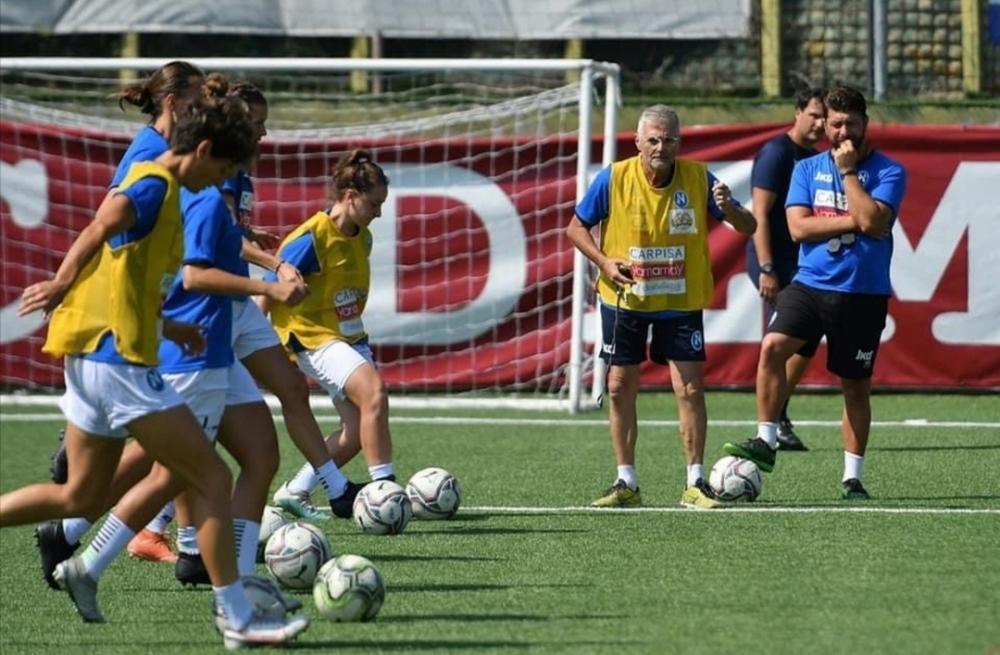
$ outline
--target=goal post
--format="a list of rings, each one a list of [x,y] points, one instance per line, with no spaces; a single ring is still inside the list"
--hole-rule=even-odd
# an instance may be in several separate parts
[[[372,288],[365,320],[379,367],[392,390],[394,406],[545,408],[579,412],[597,405],[605,376],[593,344],[599,343],[599,321],[594,310],[593,267],[566,239],[564,229],[596,170],[614,161],[620,92],[618,65],[586,59],[450,59],[188,58],[203,69],[254,82],[266,95],[270,110],[261,158],[253,170],[256,189],[253,222],[283,235],[323,206],[329,166],[353,147],[369,147],[390,178],[390,192],[381,217],[373,225]],[[91,217],[127,144],[148,118],[130,107],[124,113],[109,96],[136,74],[139,80],[167,62],[149,58],[29,58],[0,59],[0,141],[3,145],[0,219],[3,223],[0,382],[3,387],[43,388],[61,385],[59,363],[41,353],[42,327],[38,318],[14,320],[17,300],[23,287],[54,272],[73,237]],[[369,90],[358,92],[358,71],[370,75]]]

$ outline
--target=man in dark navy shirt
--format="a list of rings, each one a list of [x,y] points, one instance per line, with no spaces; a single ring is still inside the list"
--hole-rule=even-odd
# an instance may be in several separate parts
[[[814,146],[824,135],[825,108],[823,102],[824,90],[810,87],[797,95],[793,126],[786,132],[766,142],[754,159],[751,176],[752,198],[752,209],[757,221],[757,230],[747,245],[748,275],[766,304],[768,323],[773,313],[778,292],[790,283],[797,269],[799,248],[790,235],[785,213],[785,203],[791,177],[795,163],[816,153]],[[786,368],[789,396],[811,361],[818,344],[806,344],[801,351],[788,360]],[[778,444],[780,449],[804,451],[808,449],[795,433],[787,411],[789,401],[786,397],[781,413],[778,434]]]

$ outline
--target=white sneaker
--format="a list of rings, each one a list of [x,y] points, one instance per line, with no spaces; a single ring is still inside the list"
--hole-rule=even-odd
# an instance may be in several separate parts
[[[105,619],[98,607],[96,599],[97,589],[97,582],[88,575],[83,560],[79,557],[72,557],[56,566],[53,576],[63,589],[67,591],[78,612],[85,622],[94,623],[104,623]]]
[[[256,611],[249,623],[241,630],[226,628],[223,632],[223,639],[225,647],[229,650],[262,646],[283,644],[293,640],[309,627],[309,617],[304,615],[291,616],[279,619],[268,619]]]
[[[286,482],[277,490],[273,496],[273,502],[278,505],[284,510],[299,518],[314,521],[321,521],[329,519],[329,515],[319,511],[313,503],[309,492],[292,493],[288,488],[288,483]]]

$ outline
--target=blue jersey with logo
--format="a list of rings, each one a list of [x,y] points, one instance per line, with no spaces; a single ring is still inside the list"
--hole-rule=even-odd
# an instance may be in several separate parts
[[[160,347],[160,372],[175,373],[227,367],[235,361],[232,349],[233,296],[192,292],[184,289],[182,275],[178,274],[164,303],[163,316],[178,321],[203,325],[206,341],[206,349],[198,355],[186,354],[173,342],[163,338]],[[181,199],[184,222],[185,254],[182,266],[189,264],[204,265],[238,275],[242,244],[242,233],[233,221],[231,212],[218,188],[210,187],[198,193],[183,190]]]
[[[163,135],[150,126],[145,126],[136,136],[127,149],[117,168],[108,189],[117,187],[124,179],[132,163],[146,161],[153,161],[169,149],[169,144]]]
[[[876,239],[862,234],[858,231],[834,239],[800,243],[799,270],[794,279],[813,288],[830,291],[884,295],[891,295],[890,267],[893,245],[891,232],[884,238]],[[821,220],[825,217],[849,215],[844,184],[831,153],[827,151],[801,161],[795,166],[785,207],[804,206],[812,211],[812,220]],[[894,225],[906,186],[906,173],[901,164],[878,152],[873,152],[857,165],[859,182],[873,199],[886,205],[893,211],[889,226]]]

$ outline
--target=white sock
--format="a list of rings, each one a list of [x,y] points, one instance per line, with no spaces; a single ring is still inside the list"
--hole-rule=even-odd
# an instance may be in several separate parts
[[[175,515],[175,509],[174,502],[172,501],[163,507],[154,519],[147,524],[146,529],[158,534],[164,534],[168,525],[173,519]]]
[[[394,474],[393,466],[392,462],[388,462],[368,467],[369,473],[371,480],[378,480],[390,477]]]
[[[255,573],[256,555],[260,532],[260,523],[244,519],[235,518],[234,525],[238,571],[241,577]]]
[[[637,474],[634,465],[619,465],[617,468],[617,477],[624,482],[628,488],[634,491],[638,488]]]
[[[854,479],[861,480],[862,476],[864,461],[864,456],[844,451],[844,470],[843,481]]]
[[[329,499],[334,499],[343,495],[347,486],[347,480],[336,465],[331,459],[320,466],[315,472],[324,488]]]
[[[774,422],[758,422],[757,437],[765,441],[772,450],[776,449],[777,445],[777,434],[778,424]]]
[[[212,587],[215,595],[217,606],[221,608],[225,617],[227,628],[241,630],[246,627],[253,615],[253,609],[240,579],[224,587]]]
[[[691,464],[687,466],[687,486],[693,486],[701,480],[703,480],[703,464]]]
[[[87,573],[94,581],[99,580],[106,568],[127,546],[136,533],[113,514],[110,514],[98,531],[94,538],[85,550],[81,557],[86,567]]]
[[[191,555],[196,555],[200,554],[200,550],[197,539],[197,532],[195,527],[191,526],[178,526],[177,531],[177,538],[178,552]]]
[[[311,493],[314,488],[319,484],[319,477],[315,469],[309,463],[305,463],[287,484],[288,491],[295,494],[302,493]]]
[[[94,525],[86,519],[82,518],[68,518],[62,520],[62,526],[65,538],[69,544],[79,544],[84,534]]]

